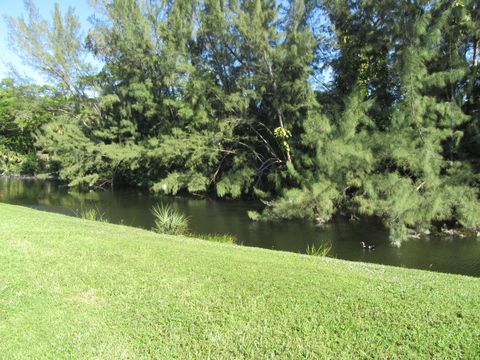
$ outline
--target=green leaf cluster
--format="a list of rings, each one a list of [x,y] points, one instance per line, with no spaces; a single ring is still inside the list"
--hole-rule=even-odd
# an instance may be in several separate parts
[[[4,83],[0,89],[0,134],[11,157],[38,151],[48,158],[47,170],[73,185],[94,188],[137,186],[168,194],[207,194],[227,198],[260,198],[268,204],[263,214],[251,214],[258,219],[308,218],[323,223],[339,213],[380,217],[391,230],[392,239],[400,241],[413,231],[419,232],[444,222],[476,229],[480,227],[479,185],[480,125],[480,15],[477,1],[418,0],[414,1],[368,0],[288,0],[176,0],[172,2],[136,0],[94,1],[96,15],[89,30],[83,34],[72,8],[64,16],[56,6],[51,23],[41,18],[32,1],[27,2],[27,18],[9,20],[10,34],[23,58],[52,82],[53,88],[34,88]],[[92,56],[101,67],[97,72],[89,60]]]

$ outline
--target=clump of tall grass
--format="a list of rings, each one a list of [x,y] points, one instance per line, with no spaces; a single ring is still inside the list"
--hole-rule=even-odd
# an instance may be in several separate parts
[[[83,208],[79,209],[74,211],[74,212],[76,216],[82,219],[87,220],[103,222],[108,222],[108,221],[105,216],[105,213],[100,211],[98,208],[92,208],[84,209],[86,208]]]
[[[175,210],[169,205],[159,204],[161,205],[157,205],[153,206],[151,211],[155,218],[153,230],[156,232],[161,233],[175,235],[185,234],[188,230],[188,218],[179,212]]]
[[[316,244],[308,245],[305,252],[307,255],[316,256],[329,256],[333,247],[332,243],[330,240],[326,240]]]
[[[236,244],[237,240],[235,236],[230,234],[200,234],[194,233],[196,234],[191,234],[192,237],[214,242],[225,243]]]

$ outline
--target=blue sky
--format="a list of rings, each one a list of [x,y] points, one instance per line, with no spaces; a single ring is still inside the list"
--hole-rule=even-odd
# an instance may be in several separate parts
[[[0,79],[8,76],[9,69],[8,64],[10,63],[14,65],[16,69],[38,82],[42,82],[41,77],[26,66],[22,65],[21,61],[9,48],[7,38],[8,31],[4,16],[11,16],[18,17],[24,14],[24,4],[22,0],[0,0]],[[93,14],[93,10],[89,5],[87,0],[58,0],[63,14],[67,10],[69,6],[74,7],[77,15],[82,24],[85,31],[89,26],[88,18]],[[36,0],[35,3],[40,10],[42,17],[50,19],[53,12],[55,2],[50,0]]]

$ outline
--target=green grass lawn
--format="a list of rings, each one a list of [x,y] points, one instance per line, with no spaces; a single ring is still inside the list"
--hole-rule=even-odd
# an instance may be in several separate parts
[[[480,357],[480,279],[345,261],[215,243],[194,239],[161,235],[139,229],[78,219],[9,205],[0,204],[0,358],[5,359],[19,358],[148,359],[194,358],[198,359],[241,358],[261,359],[268,358],[336,358],[437,359],[456,358],[475,359]]]

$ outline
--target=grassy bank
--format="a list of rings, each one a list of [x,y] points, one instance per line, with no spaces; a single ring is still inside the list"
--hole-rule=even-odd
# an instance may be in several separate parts
[[[480,279],[344,261],[214,243],[195,239],[159,235],[138,229],[77,219],[8,205],[0,204],[0,353],[3,358],[93,358],[109,359],[132,358],[327,358],[476,358],[480,353]]]

